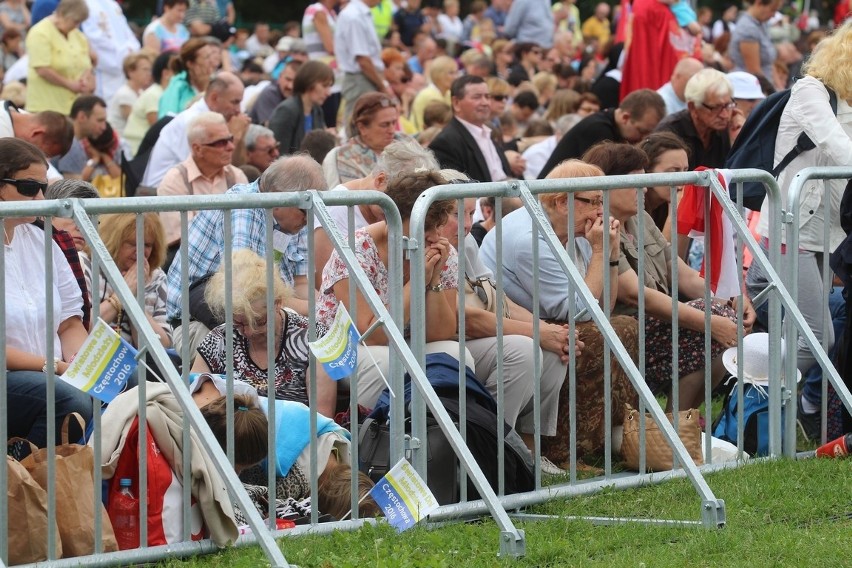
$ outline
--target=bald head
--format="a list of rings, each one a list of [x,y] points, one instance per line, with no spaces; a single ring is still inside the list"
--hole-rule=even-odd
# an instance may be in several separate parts
[[[225,117],[226,121],[239,114],[244,91],[244,87],[242,82],[235,74],[228,72],[219,72],[211,80],[205,93],[205,100],[211,111],[220,113]]]
[[[684,89],[689,79],[704,68],[703,63],[695,58],[688,57],[680,60],[676,65],[674,69],[670,80],[674,91],[677,96],[681,101],[685,101]]]

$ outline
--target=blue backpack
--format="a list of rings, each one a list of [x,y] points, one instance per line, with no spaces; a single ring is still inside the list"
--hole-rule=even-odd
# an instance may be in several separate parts
[[[769,454],[769,400],[767,390],[762,387],[757,387],[750,383],[744,383],[743,388],[743,398],[745,402],[743,409],[744,430],[743,450],[753,456],[764,456]],[[723,405],[723,411],[714,425],[713,436],[737,445],[737,413],[738,401],[736,385],[727,396]],[[782,433],[783,429],[784,417],[782,413]]]
[[[744,124],[729,153],[724,166],[729,169],[754,168],[762,169],[770,173],[775,179],[801,153],[815,148],[815,144],[806,133],[802,132],[799,136],[795,145],[775,167],[774,162],[776,139],[781,117],[791,94],[791,88],[770,95],[755,107]],[[744,182],[743,187],[743,205],[749,209],[760,211],[766,193],[764,185],[759,182]],[[826,87],[829,94],[829,100],[833,113],[837,115],[837,94],[831,89]],[[731,184],[729,191],[731,199],[736,202],[737,184]]]

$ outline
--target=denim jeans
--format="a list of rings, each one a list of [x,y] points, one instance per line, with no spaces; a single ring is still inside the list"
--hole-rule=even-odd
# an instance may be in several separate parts
[[[7,371],[8,429],[10,437],[23,437],[42,449],[47,445],[47,397],[46,374],[39,371]],[[55,384],[55,414],[56,442],[60,443],[60,431],[63,420],[69,413],[78,412],[86,423],[92,419],[93,399],[87,394],[57,378]],[[69,441],[76,442],[84,435],[76,425],[76,421],[72,421],[69,431]]]

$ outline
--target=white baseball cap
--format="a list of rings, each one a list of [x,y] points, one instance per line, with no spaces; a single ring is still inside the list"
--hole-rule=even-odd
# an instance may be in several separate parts
[[[760,83],[757,77],[747,72],[738,71],[728,73],[727,76],[733,88],[733,96],[735,99],[754,100],[759,100],[766,99],[760,86]]]

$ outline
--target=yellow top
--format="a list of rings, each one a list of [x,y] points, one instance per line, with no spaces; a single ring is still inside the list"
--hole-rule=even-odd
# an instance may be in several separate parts
[[[411,120],[417,132],[421,131],[425,128],[424,121],[424,112],[427,106],[433,102],[443,102],[450,104],[448,92],[446,96],[441,94],[437,87],[431,84],[419,92],[416,96],[412,104],[411,113]]]
[[[608,42],[611,34],[610,29],[610,23],[608,19],[603,21],[594,16],[592,16],[585,21],[582,26],[582,34],[587,40],[591,38],[598,38],[598,46],[602,47]]]
[[[67,37],[58,30],[51,18],[45,18],[30,29],[26,38],[26,48],[29,58],[29,65],[27,77],[27,87],[26,109],[31,112],[38,112],[46,110],[52,110],[68,115],[77,94],[65,88],[51,83],[38,75],[36,69],[40,67],[49,67],[68,80],[77,80],[92,66],[89,54],[89,46],[85,35],[77,28],[72,30]]]

